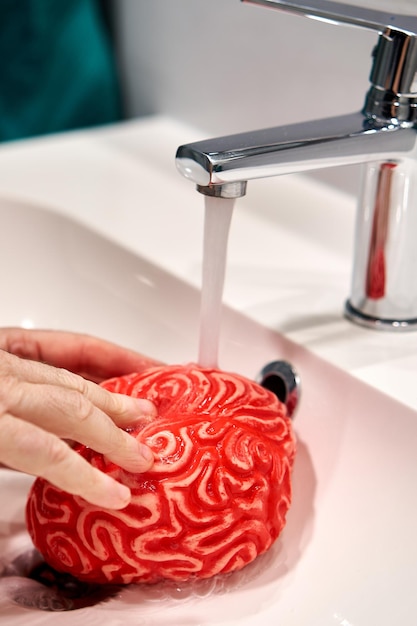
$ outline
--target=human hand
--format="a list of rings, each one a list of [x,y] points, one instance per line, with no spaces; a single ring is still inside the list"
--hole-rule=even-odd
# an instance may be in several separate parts
[[[133,351],[104,340],[89,335],[63,331],[30,329],[31,330],[14,327],[0,328],[0,350],[4,350],[19,357],[49,364],[56,367],[63,368],[98,383],[110,378],[134,372],[138,373],[155,365],[161,365],[161,362]]]
[[[150,401],[108,392],[93,382],[135,371],[142,371],[158,362],[110,343],[84,335],[50,331],[35,331],[13,328],[0,329],[0,462],[11,468],[45,478],[58,487],[103,507],[118,509],[127,505],[130,499],[130,490],[90,465],[68,446],[64,439],[73,439],[103,453],[109,459],[129,471],[136,472],[146,471],[154,464],[151,450],[121,429],[156,416],[156,409]],[[91,379],[86,380],[80,373]]]

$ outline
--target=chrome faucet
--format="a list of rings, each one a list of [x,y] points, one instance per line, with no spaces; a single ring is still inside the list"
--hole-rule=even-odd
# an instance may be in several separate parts
[[[363,185],[358,207],[351,294],[345,305],[345,316],[362,325],[374,328],[408,330],[417,329],[417,52],[417,17],[391,14],[377,10],[371,10],[327,0],[241,0],[246,2],[339,24],[349,24],[376,31],[379,38],[374,49],[369,91],[362,111],[348,115],[232,135],[183,145],[177,149],[176,163],[180,172],[195,183],[202,194],[228,198],[236,198],[246,194],[247,180],[341,165],[364,163]]]

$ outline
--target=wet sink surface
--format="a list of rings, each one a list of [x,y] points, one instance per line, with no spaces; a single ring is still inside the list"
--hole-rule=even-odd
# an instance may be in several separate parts
[[[129,587],[93,606],[66,612],[48,612],[16,604],[16,590],[24,588],[26,578],[0,577],[0,622],[12,626],[72,623],[76,616],[87,626],[103,623],[110,625],[166,625],[179,626],[284,624],[288,626],[385,626],[412,622],[417,606],[414,589],[417,578],[417,544],[414,537],[417,523],[417,413],[343,372],[292,342],[232,310],[225,309],[220,358],[221,367],[254,377],[266,362],[280,358],[293,362],[302,379],[302,399],[294,421],[299,446],[294,475],[294,499],[285,531],[269,553],[241,572],[225,579],[181,586]],[[169,362],[190,362],[197,356],[199,293],[167,272],[68,219],[38,207],[2,200],[0,204],[2,263],[0,269],[1,308],[0,324],[63,329],[90,333],[112,340]],[[8,504],[0,509],[0,556],[4,567],[32,549],[24,527],[24,505],[31,478],[0,469],[0,500]]]

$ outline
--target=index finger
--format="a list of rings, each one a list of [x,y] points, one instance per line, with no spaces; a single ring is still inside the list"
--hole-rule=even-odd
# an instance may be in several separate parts
[[[105,413],[120,427],[126,427],[145,417],[155,417],[157,413],[155,405],[149,399],[135,398],[121,394],[115,394],[84,378],[67,370],[28,360],[23,360],[13,355],[3,352],[2,356],[1,373],[12,375],[22,381],[31,383],[55,385],[79,392],[91,401],[94,405]]]
[[[131,495],[129,488],[95,468],[64,442],[53,434],[47,432],[35,425],[24,421],[9,414],[2,416],[2,437],[0,441],[0,461],[9,467],[36,476],[41,476],[57,487],[71,494],[80,496],[91,503],[105,508],[116,509],[124,508],[129,503]]]
[[[3,407],[3,411],[42,428],[46,431],[66,439],[73,439],[101,453],[118,465],[129,471],[136,472],[147,471],[151,466],[154,459],[151,450],[137,439],[115,425],[111,418],[97,407],[84,395],[75,390],[56,385],[36,384],[19,381],[12,377],[3,377],[0,392],[0,403]],[[0,415],[1,425],[4,419]]]

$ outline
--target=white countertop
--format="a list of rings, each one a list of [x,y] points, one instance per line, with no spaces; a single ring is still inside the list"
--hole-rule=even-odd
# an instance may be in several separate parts
[[[249,182],[247,196],[238,201],[232,220],[224,301],[230,306],[285,335],[314,353],[412,408],[417,409],[417,395],[413,388],[417,369],[417,332],[397,334],[363,329],[345,320],[342,314],[343,304],[349,292],[356,199],[298,174],[284,177]],[[28,201],[74,218],[196,286],[200,286],[204,205],[203,198],[175,170],[174,157],[177,145],[205,137],[204,133],[163,117],[153,117],[104,128],[0,145],[0,196]]]

